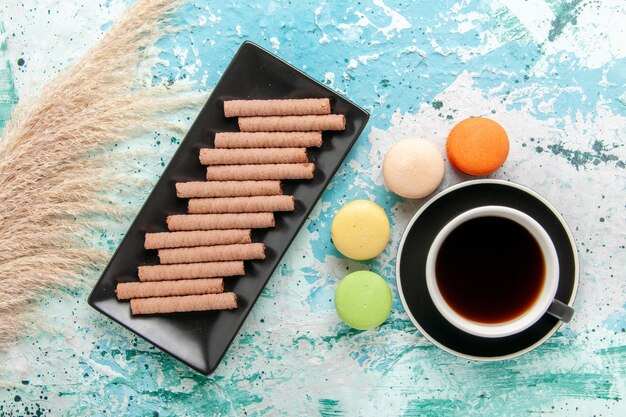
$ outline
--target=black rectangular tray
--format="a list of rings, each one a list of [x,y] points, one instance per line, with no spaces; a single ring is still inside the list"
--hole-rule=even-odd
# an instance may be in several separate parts
[[[369,118],[368,113],[272,54],[251,42],[245,42],[238,50],[139,213],[89,296],[89,305],[194,369],[204,374],[213,372],[226,352],[282,257],[332,177],[364,128]],[[238,131],[236,118],[224,118],[223,113],[223,101],[227,99],[320,98],[330,97],[332,112],[346,115],[346,130],[339,132],[323,132],[323,147],[309,150],[310,160],[317,164],[313,180],[283,181],[283,193],[295,196],[295,211],[287,213],[276,213],[276,228],[253,231],[253,241],[266,244],[266,260],[246,262],[246,276],[225,279],[225,291],[235,291],[240,304],[236,310],[170,314],[157,316],[131,316],[129,303],[116,300],[114,289],[118,282],[137,281],[137,266],[147,264],[158,264],[157,252],[145,250],[143,246],[145,233],[167,231],[166,217],[171,214],[186,213],[187,199],[176,198],[175,183],[183,181],[200,181],[205,179],[206,168],[200,165],[198,157],[200,147],[213,147],[214,132],[223,131]]]

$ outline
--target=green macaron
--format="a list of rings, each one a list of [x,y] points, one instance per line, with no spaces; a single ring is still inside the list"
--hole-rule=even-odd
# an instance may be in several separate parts
[[[337,311],[341,319],[351,327],[360,330],[366,330],[374,328],[382,324],[390,314],[392,305],[392,294],[388,285],[380,275],[369,271],[358,271],[349,274],[341,281],[336,290],[335,295],[335,303]]]

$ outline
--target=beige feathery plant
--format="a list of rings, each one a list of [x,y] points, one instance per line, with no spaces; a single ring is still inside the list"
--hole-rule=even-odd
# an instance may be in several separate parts
[[[164,115],[174,110],[199,104],[199,95],[190,93],[190,86],[154,86],[139,69],[156,52],[152,46],[163,34],[169,32],[168,18],[177,3],[170,0],[139,0],[102,39],[99,43],[74,65],[57,76],[34,97],[27,98],[17,105],[0,141],[0,350],[32,328],[32,305],[45,290],[80,285],[89,271],[103,266],[107,255],[93,248],[83,238],[90,215],[111,211],[110,201],[104,201],[103,192],[123,183],[125,178],[111,168],[111,157],[104,151],[114,143],[165,127]]]

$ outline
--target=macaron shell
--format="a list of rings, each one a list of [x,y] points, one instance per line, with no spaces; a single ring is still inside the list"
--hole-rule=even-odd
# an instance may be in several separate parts
[[[394,145],[386,154],[383,164],[383,177],[388,188],[399,196],[407,198],[423,198],[435,191],[442,181],[444,174],[444,161],[442,153],[434,143],[425,139],[417,138],[410,138],[401,141]]]
[[[390,237],[390,224],[385,212],[379,205],[367,200],[355,200],[345,205],[336,213],[331,226],[331,234],[332,242],[340,253],[349,258],[356,260],[367,260],[376,257],[385,249]]]
[[[378,326],[384,322],[390,314],[392,306],[392,294],[389,286],[381,276],[375,273],[368,271],[358,271],[347,275],[340,283],[337,288],[335,294],[335,303],[337,311],[341,319],[351,327],[360,330],[367,330]]]
[[[446,148],[448,159],[455,168],[467,174],[478,176],[487,175],[497,170],[505,161],[509,152],[509,140],[505,130],[496,122],[487,118],[477,117],[463,120],[452,129],[447,139]]]

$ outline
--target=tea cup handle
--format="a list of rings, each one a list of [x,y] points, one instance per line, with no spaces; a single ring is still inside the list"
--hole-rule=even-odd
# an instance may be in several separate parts
[[[554,299],[549,307],[547,311],[548,314],[556,318],[565,323],[569,322],[572,318],[574,313],[574,309],[566,304],[556,299]]]

